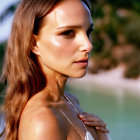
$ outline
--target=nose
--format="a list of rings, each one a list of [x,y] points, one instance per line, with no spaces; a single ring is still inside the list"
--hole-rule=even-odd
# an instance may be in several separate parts
[[[80,43],[79,50],[83,52],[87,52],[87,53],[91,52],[91,51],[93,47],[91,41],[91,39],[86,35],[84,35],[80,37]]]

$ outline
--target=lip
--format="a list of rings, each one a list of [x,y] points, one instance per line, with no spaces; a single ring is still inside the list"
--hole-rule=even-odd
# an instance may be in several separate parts
[[[82,59],[81,59],[74,62],[74,63],[79,65],[82,66],[87,66],[88,64],[88,59],[86,58]]]

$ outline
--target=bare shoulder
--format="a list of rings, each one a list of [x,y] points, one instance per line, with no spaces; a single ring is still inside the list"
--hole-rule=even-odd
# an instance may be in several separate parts
[[[66,95],[70,98],[71,98],[72,101],[78,103],[79,105],[79,101],[77,97],[73,94],[69,92],[66,92],[65,95]]]
[[[65,130],[64,127],[63,122],[59,116],[58,116],[56,112],[52,107],[48,106],[39,106],[28,109],[24,112],[23,113],[20,120],[19,131],[19,140],[55,140],[65,140],[66,138],[66,133],[63,131]]]

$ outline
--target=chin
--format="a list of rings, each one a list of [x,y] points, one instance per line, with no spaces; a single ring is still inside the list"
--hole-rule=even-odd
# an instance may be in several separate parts
[[[84,72],[83,72],[79,73],[81,72],[70,75],[70,77],[75,78],[81,78],[85,76],[86,75],[86,71]]]

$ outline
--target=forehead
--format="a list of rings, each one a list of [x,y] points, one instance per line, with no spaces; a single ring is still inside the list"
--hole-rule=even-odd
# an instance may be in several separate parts
[[[69,25],[73,25],[90,26],[88,25],[92,23],[92,21],[89,9],[88,8],[81,0],[64,0],[62,1],[56,5],[50,13],[46,16],[47,22],[48,24],[49,22],[51,26],[57,26],[57,27]]]

